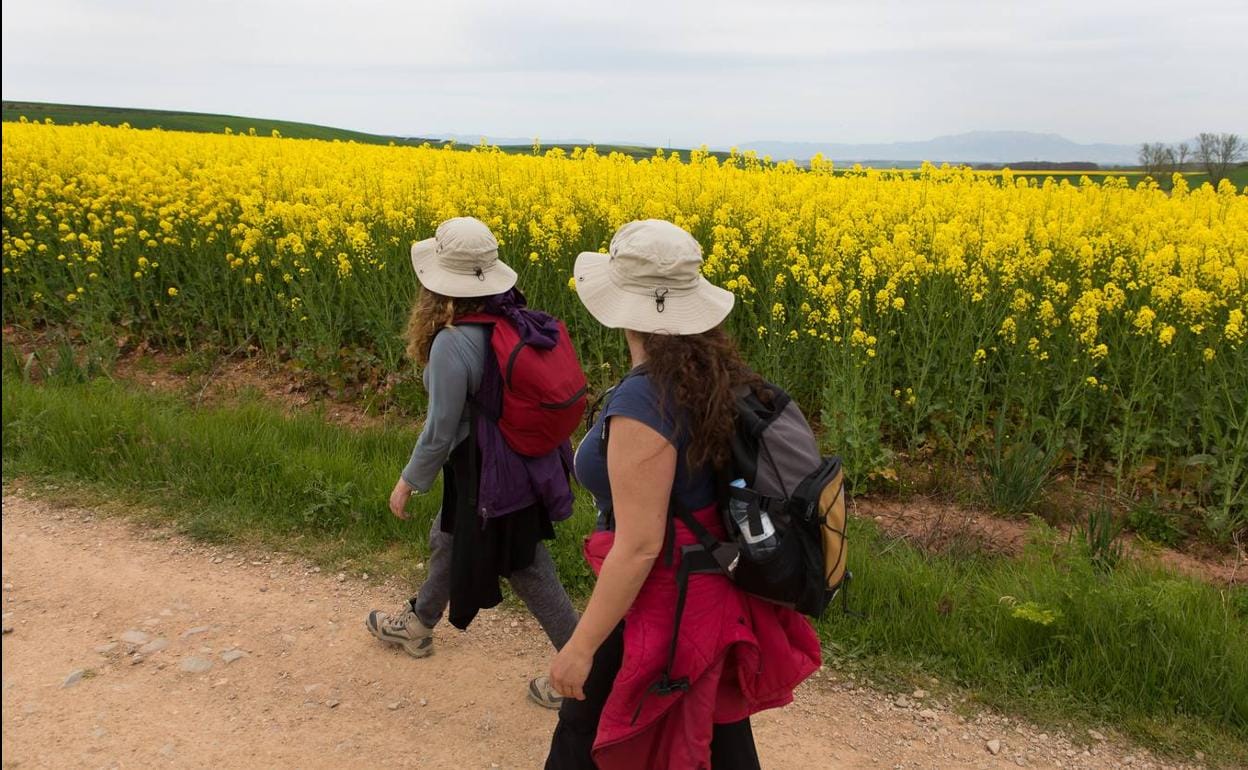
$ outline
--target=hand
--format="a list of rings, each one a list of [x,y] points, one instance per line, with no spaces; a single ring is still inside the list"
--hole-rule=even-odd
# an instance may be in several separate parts
[[[549,677],[552,689],[562,696],[585,701],[584,685],[592,665],[592,655],[580,651],[570,643],[555,655],[551,665]]]
[[[394,516],[402,520],[406,520],[411,517],[405,510],[407,503],[411,496],[415,491],[413,487],[400,477],[395,486],[389,498],[389,507]]]

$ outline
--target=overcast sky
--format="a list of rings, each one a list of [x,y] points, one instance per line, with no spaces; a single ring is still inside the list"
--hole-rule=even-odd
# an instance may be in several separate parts
[[[1248,3],[1244,0],[1028,0],[764,0],[578,2],[458,0],[355,0],[292,2],[273,0],[3,0],[3,98],[215,112],[306,121],[389,134],[426,135],[444,132],[678,145],[721,145],[762,139],[855,142],[919,139],[971,130],[1011,129],[1059,133],[1077,141],[1133,142],[1187,138],[1202,130],[1248,130]]]

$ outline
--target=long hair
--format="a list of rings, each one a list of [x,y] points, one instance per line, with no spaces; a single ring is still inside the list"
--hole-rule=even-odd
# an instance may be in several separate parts
[[[672,410],[677,419],[686,421],[680,427],[689,429],[690,442],[687,448],[686,463],[690,469],[724,467],[731,458],[731,438],[735,429],[736,409],[736,391],[742,384],[759,389],[765,382],[746,365],[733,339],[720,326],[701,334],[682,335],[639,334],[647,357],[646,369],[658,392],[663,408]]]
[[[405,333],[407,356],[422,367],[428,362],[433,340],[438,332],[452,323],[455,318],[480,310],[483,304],[483,298],[455,298],[442,295],[422,287],[419,292],[411,310]]]

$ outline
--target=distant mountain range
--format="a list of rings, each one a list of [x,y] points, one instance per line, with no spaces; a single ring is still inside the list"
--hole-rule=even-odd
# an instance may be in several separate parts
[[[740,150],[751,150],[778,161],[787,160],[806,161],[819,152],[831,160],[842,162],[871,162],[875,165],[893,164],[914,166],[923,161],[959,163],[985,163],[1000,164],[1030,161],[1066,162],[1084,161],[1107,165],[1133,165],[1137,163],[1138,145],[1097,143],[1081,144],[1055,134],[1020,131],[975,131],[960,134],[941,136],[929,140],[882,143],[793,142],[766,140],[747,142],[737,145]],[[486,136],[488,143],[500,146],[531,146],[532,138]],[[482,136],[474,134],[439,134],[434,131],[433,136],[470,145],[480,143]],[[590,140],[564,138],[550,139],[542,138],[543,146],[593,144]],[[618,140],[607,143],[597,142],[598,146],[627,144]],[[728,146],[715,146],[715,150],[728,150]]]
[[[959,163],[1007,163],[1025,161],[1044,161],[1061,162],[1086,161],[1111,165],[1132,165],[1137,163],[1138,145],[1112,144],[1080,144],[1055,134],[1018,131],[975,131],[953,135],[946,135],[923,141],[853,144],[849,143],[760,141],[742,143],[741,149],[751,149],[762,155],[769,155],[775,160],[807,160],[818,152],[833,161],[854,162],[863,161],[913,163],[923,161]]]
[[[976,131],[919,141],[879,143],[796,142],[765,140],[741,143],[738,147],[778,161],[793,159],[802,163],[818,153],[841,164],[859,162],[876,166],[916,166],[923,161],[977,164],[1008,164],[1024,162],[1091,162],[1107,166],[1136,166],[1138,144],[1081,144],[1055,134],[1020,131]],[[264,136],[275,130],[288,137],[409,145],[452,140],[465,149],[481,142],[482,134],[429,132],[420,137],[376,135],[355,131],[287,121],[173,111],[55,104],[4,100],[3,121],[12,121],[24,116],[34,121],[49,118],[60,124],[98,122],[110,126],[125,122],[136,128],[160,127],[169,130],[220,132],[227,127],[242,134],[252,129]],[[655,148],[622,141],[596,142],[587,139],[542,137],[542,147],[595,145],[604,151],[620,151],[638,158],[653,155]],[[485,135],[489,143],[514,152],[528,152],[533,138]],[[728,151],[729,146],[715,146],[712,151]]]

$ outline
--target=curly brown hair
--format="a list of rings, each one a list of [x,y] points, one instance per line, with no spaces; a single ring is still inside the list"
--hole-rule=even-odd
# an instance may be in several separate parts
[[[450,325],[455,318],[479,311],[483,305],[483,298],[455,298],[442,295],[422,287],[419,292],[411,310],[405,333],[407,356],[413,361],[422,366],[427,364],[434,337],[442,329]]]
[[[744,384],[756,389],[765,385],[764,380],[750,369],[741,356],[735,340],[719,326],[709,331],[694,335],[639,334],[647,358],[645,367],[660,396],[660,403],[686,424],[679,425],[689,430],[690,440],[686,454],[686,463],[690,469],[725,467],[731,458],[731,440],[735,427],[737,390]]]

